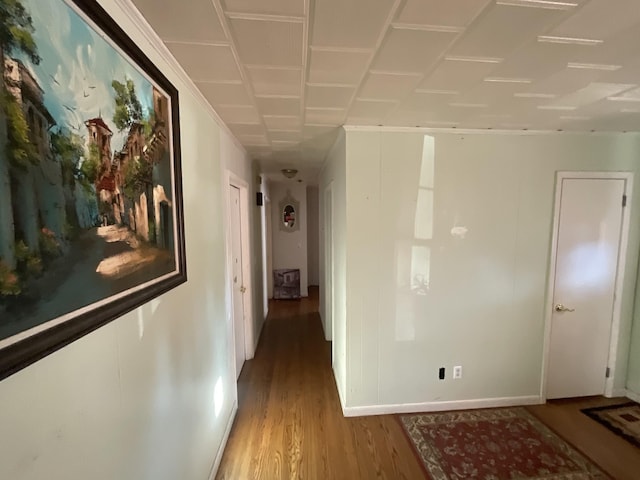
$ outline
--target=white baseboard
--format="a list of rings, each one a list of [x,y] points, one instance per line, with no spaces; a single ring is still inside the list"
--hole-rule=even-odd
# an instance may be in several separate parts
[[[343,416],[349,416],[346,414],[345,407],[345,401],[344,394],[342,391],[334,370],[333,371],[333,367],[332,370],[334,374],[334,379],[338,393],[339,399],[343,414]]]
[[[617,389],[613,389],[611,395],[612,398],[617,397],[625,397],[627,394],[627,390],[624,388],[619,388]]]
[[[349,417],[403,413],[426,412],[433,412],[453,410],[460,410],[530,405],[535,405],[545,403],[541,396],[521,396],[519,397],[510,397],[479,399],[451,401],[379,405],[356,407],[343,407],[343,415]]]
[[[232,408],[230,417],[225,430],[222,441],[219,447],[216,455],[215,460],[210,473],[209,480],[213,480],[215,477],[219,468],[224,451],[227,443],[238,408],[237,401],[235,401]]]
[[[636,402],[640,403],[640,394],[630,390],[626,390],[626,397]]]

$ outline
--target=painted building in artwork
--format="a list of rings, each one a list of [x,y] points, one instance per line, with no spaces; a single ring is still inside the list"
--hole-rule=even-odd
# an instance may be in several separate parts
[[[61,171],[51,152],[50,128],[55,125],[55,121],[45,106],[43,100],[43,91],[25,65],[17,59],[5,58],[4,65],[4,81],[7,90],[21,108],[27,123],[29,140],[35,149],[35,158],[18,165],[10,165],[5,156],[5,165],[0,167],[0,183],[9,185],[10,198],[4,188],[0,233],[2,241],[2,257],[10,260],[6,263],[16,265],[7,254],[7,250],[14,249],[16,241],[23,241],[33,253],[39,251],[39,238],[42,231],[52,232],[57,239],[63,239],[66,219],[65,214],[65,203]],[[7,126],[5,119],[3,137],[8,138]],[[6,205],[12,206],[10,213]]]
[[[112,160],[111,141],[113,134],[111,130],[101,117],[97,117],[85,121],[88,135],[87,140],[87,152],[90,157],[96,155],[98,164],[95,185],[98,203],[99,217],[99,222],[103,225],[115,223],[119,223],[114,215],[114,212],[111,206],[116,185],[115,170]]]
[[[173,217],[171,213],[172,203],[172,169],[167,167],[170,163],[170,145],[168,136],[169,118],[168,98],[161,92],[154,87],[153,94],[154,116],[155,120],[152,134],[145,153],[153,164],[153,177],[154,181],[153,200],[154,214],[155,218],[156,242],[159,246],[170,250],[174,250],[174,228]]]
[[[119,211],[116,215],[117,223],[126,224],[141,237],[148,241],[150,240],[149,231],[149,214],[148,195],[147,190],[153,179],[149,176],[148,182],[131,184],[136,171],[145,172],[148,166],[147,160],[143,154],[146,141],[143,124],[135,122],[130,126],[127,137],[121,150],[114,155],[114,163],[117,167],[115,175],[116,181],[114,203],[114,211]]]
[[[171,196],[172,188],[172,181],[170,165],[170,153],[167,132],[169,115],[167,98],[154,87],[153,94],[154,112],[149,126],[137,121],[132,123],[121,149],[114,152],[111,158],[111,131],[100,117],[85,122],[89,132],[88,148],[100,148],[100,164],[96,187],[103,223],[127,226],[143,239],[164,248],[174,249],[173,221]]]
[[[15,252],[14,248],[15,240],[11,188],[11,178],[9,172],[9,162],[7,152],[7,125],[6,116],[4,109],[0,108],[0,263],[0,270],[4,264],[5,268],[14,269],[16,265]]]

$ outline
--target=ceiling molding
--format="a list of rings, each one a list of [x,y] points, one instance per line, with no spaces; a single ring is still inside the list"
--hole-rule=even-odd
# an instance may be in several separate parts
[[[421,77],[425,74],[418,72],[405,72],[399,71],[381,70],[377,70],[373,69],[368,72],[369,74],[378,75],[400,76],[415,77]]]
[[[301,97],[297,95],[273,94],[254,94],[255,98],[268,99],[292,99],[299,100],[302,98]]]
[[[273,22],[292,23],[303,23],[306,17],[294,16],[290,16],[271,14],[250,13],[225,11],[226,17],[233,20],[267,21]]]
[[[271,70],[297,71],[302,70],[302,65],[278,65],[256,64],[246,64],[245,67],[250,70],[252,69]]]
[[[389,103],[394,104],[398,103],[398,100],[393,99],[375,98],[362,97],[358,97],[357,96],[356,101],[360,101],[376,103]]]
[[[298,112],[300,116],[302,125],[304,122],[305,117],[306,95],[306,89],[305,85],[307,80],[310,67],[310,62],[308,61],[309,55],[310,21],[310,0],[304,0],[304,7],[303,11],[305,20],[303,24],[303,32],[302,65],[300,83],[300,99]]]
[[[454,26],[438,25],[432,25],[416,24],[395,22],[391,24],[391,28],[399,30],[409,30],[430,32],[441,33],[461,33],[466,29],[463,27]]]
[[[357,53],[370,54],[374,52],[374,50],[365,48],[345,47],[338,47],[316,46],[310,45],[309,47],[312,52],[320,52],[343,53]]]
[[[242,80],[221,80],[201,79],[193,79],[194,83],[199,84],[225,85],[243,85],[243,84]]]
[[[495,5],[520,7],[558,10],[570,10],[578,6],[580,4],[573,2],[569,2],[545,0],[497,0]]]
[[[308,107],[307,105],[306,110],[311,111],[334,111],[338,112],[339,111],[341,112],[346,110],[345,108],[341,107]]]
[[[308,82],[307,81],[306,86],[311,87],[323,87],[344,88],[356,88],[359,86],[354,84],[331,83],[322,83]]]
[[[204,41],[193,41],[175,40],[167,39],[163,41],[165,44],[180,45],[208,46],[217,47],[229,47],[231,42],[225,41],[206,42]]]
[[[261,115],[264,117],[262,118],[282,119],[291,119],[295,118],[296,119],[300,119],[300,115],[284,115],[270,114]]]
[[[421,127],[381,126],[372,126],[350,125],[345,124],[341,128],[348,132],[378,132],[383,133],[387,132],[404,133],[431,133],[454,134],[477,135],[507,135],[524,136],[547,135],[603,136],[610,136],[614,137],[623,135],[628,136],[634,136],[640,138],[640,132],[623,132],[601,131],[568,131],[560,129],[531,129],[523,130],[501,129],[447,128]]]

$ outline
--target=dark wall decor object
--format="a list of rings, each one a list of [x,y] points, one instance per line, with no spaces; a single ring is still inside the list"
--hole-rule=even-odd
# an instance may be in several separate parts
[[[4,32],[0,58],[4,65],[0,101],[0,378],[6,377],[161,294],[186,281],[186,266],[180,159],[178,91],[95,0],[12,0],[0,20],[0,31]]]
[[[300,269],[277,269],[273,271],[274,281],[274,299],[298,299],[301,297],[300,290]]]

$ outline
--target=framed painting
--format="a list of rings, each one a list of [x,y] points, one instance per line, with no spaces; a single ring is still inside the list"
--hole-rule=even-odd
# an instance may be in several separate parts
[[[2,0],[0,7],[0,57],[4,71],[0,87],[0,380],[187,280],[186,269],[180,161],[178,91],[95,0]]]

